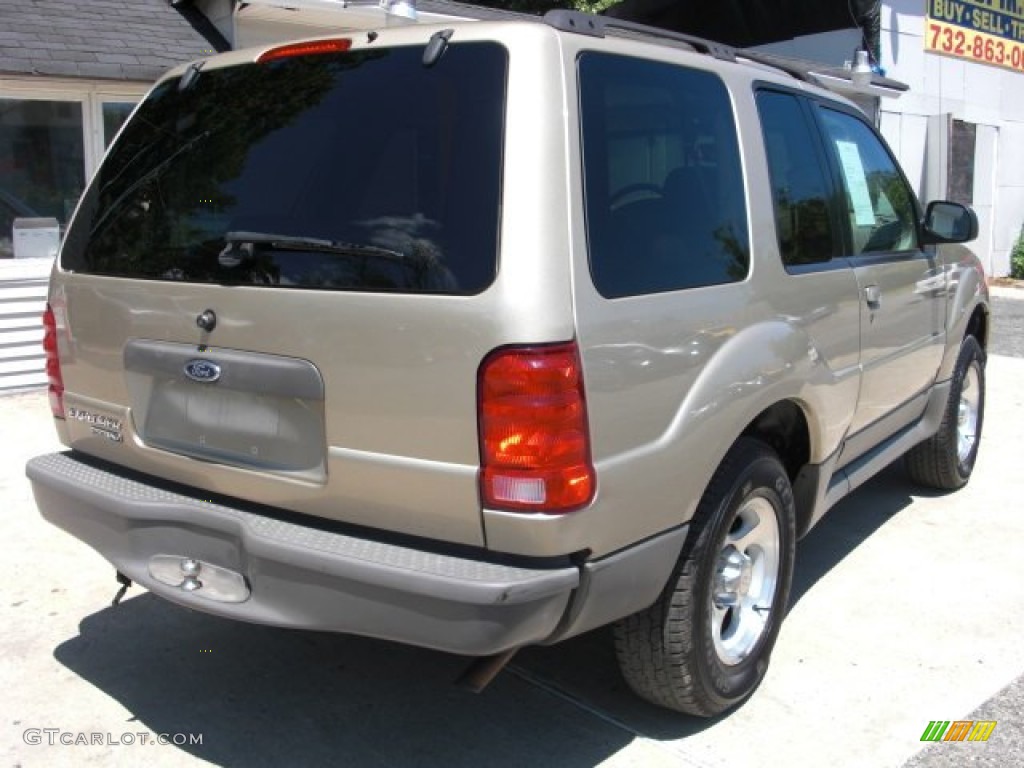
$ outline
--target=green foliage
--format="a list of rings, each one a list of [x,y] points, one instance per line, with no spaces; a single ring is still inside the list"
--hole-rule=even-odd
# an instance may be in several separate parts
[[[577,10],[592,13],[600,13],[619,3],[621,0],[596,0],[593,2],[588,2],[585,0],[576,0],[570,4]]]
[[[1011,252],[1011,277],[1018,279],[1024,279],[1024,228],[1023,226],[1021,232]]]

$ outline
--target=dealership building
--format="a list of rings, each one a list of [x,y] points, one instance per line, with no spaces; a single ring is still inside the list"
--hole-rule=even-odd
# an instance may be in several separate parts
[[[122,122],[159,73],[174,65],[225,50],[347,30],[367,30],[395,24],[444,22],[461,18],[508,18],[514,14],[459,3],[421,0],[413,11],[406,2],[383,0],[4,0],[0,7],[0,390],[43,384],[39,318],[45,299],[46,278],[60,236],[80,194]],[[875,70],[910,87],[895,98],[868,92],[852,95],[877,123],[923,200],[949,198],[974,206],[982,229],[974,247],[990,275],[1008,275],[1011,251],[1024,223],[1024,45],[1024,0],[719,0],[715,3],[676,2],[672,0],[625,0],[608,11],[613,15],[839,69],[856,60],[856,49],[864,48]]]

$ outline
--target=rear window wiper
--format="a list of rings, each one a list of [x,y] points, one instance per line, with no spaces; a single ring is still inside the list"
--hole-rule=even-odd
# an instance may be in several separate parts
[[[227,245],[218,255],[218,263],[224,267],[234,267],[253,257],[256,246],[267,246],[276,250],[315,251],[346,256],[371,257],[390,259],[406,259],[405,253],[371,245],[316,238],[260,232],[242,231],[233,231],[225,233],[224,238]]]

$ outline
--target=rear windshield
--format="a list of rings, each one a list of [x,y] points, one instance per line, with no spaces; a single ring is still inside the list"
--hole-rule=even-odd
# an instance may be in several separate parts
[[[123,131],[83,199],[62,251],[62,267],[77,272],[158,280],[336,290],[462,294],[479,293],[491,283],[496,272],[507,52],[495,43],[452,44],[436,64],[424,67],[422,46],[303,56],[207,71],[166,82],[155,89]]]

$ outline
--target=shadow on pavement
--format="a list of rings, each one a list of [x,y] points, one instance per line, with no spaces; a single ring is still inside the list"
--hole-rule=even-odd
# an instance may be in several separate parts
[[[911,504],[914,498],[928,498],[944,495],[940,492],[924,489],[912,483],[903,467],[902,461],[896,461],[829,511],[825,516],[798,545],[790,601],[790,609],[823,577],[879,529]]]
[[[302,765],[414,766],[521,766],[525,765],[594,766],[630,744],[634,735],[574,707],[510,674],[502,675],[480,696],[451,685],[466,663],[459,657],[358,637],[277,629],[228,621],[180,608],[147,593],[87,617],[80,625],[80,635],[59,645],[53,654],[60,663],[121,703],[139,723],[157,733],[202,734],[202,744],[180,747],[199,758],[223,766]]]
[[[720,719],[691,718],[654,707],[633,696],[617,671],[610,629],[603,628],[551,647],[525,648],[482,695],[469,694],[451,684],[467,663],[463,658],[370,639],[241,624],[183,609],[146,593],[85,618],[78,635],[55,649],[56,660],[126,706],[144,726],[157,733],[203,733],[203,743],[182,748],[205,760],[224,766],[337,763],[371,765],[521,766],[525,765],[594,766],[627,746],[637,733],[658,740],[680,740],[712,726]],[[799,545],[791,606],[857,547],[919,495],[897,463],[834,508]]]
[[[602,628],[550,647],[525,649],[516,657],[508,674],[516,674],[521,670],[531,678],[538,678],[547,686],[602,713],[606,717],[631,731],[649,738],[664,741],[680,740],[703,731],[728,715],[708,719],[683,715],[647,703],[632,692],[619,673],[610,628]]]
[[[727,715],[708,720],[683,716],[649,705],[634,696],[618,674],[610,629],[605,628],[551,647],[525,649],[515,659],[512,672],[521,667],[531,676],[541,678],[550,686],[577,700],[583,701],[634,732],[659,740],[673,740],[687,737],[712,726]],[[892,518],[908,507],[915,497],[927,497],[941,494],[922,490],[911,483],[900,462],[896,462],[833,508],[798,545],[790,609],[830,571]]]

